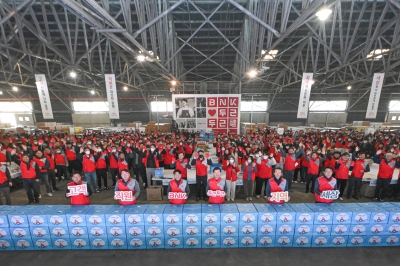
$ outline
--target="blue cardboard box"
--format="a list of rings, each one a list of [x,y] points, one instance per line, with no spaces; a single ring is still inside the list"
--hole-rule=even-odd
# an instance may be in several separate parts
[[[278,224],[277,227],[276,234],[285,235],[294,235],[295,231],[295,225],[291,224]]]
[[[363,202],[361,203],[357,203],[358,206],[365,208],[382,208],[380,207],[378,202]]]
[[[14,245],[14,244],[13,240],[9,239],[0,239],[0,251],[6,251],[15,250]]]
[[[48,226],[47,216],[48,210],[44,210],[36,209],[37,210],[32,210],[27,216],[29,224],[29,226]]]
[[[273,207],[277,212],[277,224],[285,223],[290,224],[294,224],[296,220],[296,212],[291,208],[289,204],[275,204],[277,205],[273,205]]]
[[[367,236],[349,236],[348,239],[347,243],[347,247],[361,247],[365,246],[367,240]]]
[[[126,231],[126,227],[122,225],[120,226],[108,226],[106,227],[107,233],[107,237],[110,238],[122,238],[127,236]]]
[[[314,222],[314,212],[308,207],[303,203],[298,203],[300,204],[290,204],[290,206],[296,213],[296,222],[294,223],[309,224],[313,224]]]
[[[18,210],[12,211],[7,214],[10,227],[29,227],[29,224],[27,216],[30,211],[29,210],[19,209]]]
[[[367,235],[367,225],[363,224],[351,224],[349,228],[349,234],[350,236],[355,235]]]
[[[350,225],[348,224],[334,224],[332,225],[331,234],[332,236],[345,235],[349,235],[350,231]]]
[[[268,235],[275,235],[276,233],[277,228],[276,224],[272,224],[272,223],[270,224],[258,224],[258,228],[257,235],[261,236]]]
[[[144,237],[146,236],[145,231],[145,230],[144,226],[137,225],[139,226],[133,225],[135,226],[127,226],[126,229],[127,237],[131,237],[137,238]]]
[[[231,237],[239,236],[239,226],[235,224],[230,224],[226,225],[221,225],[221,235],[226,237],[227,236],[233,236]]]
[[[239,237],[248,236],[255,236],[257,235],[257,231],[258,227],[257,224],[239,224],[238,230],[239,232]]]
[[[11,234],[9,228],[3,227],[5,228],[1,228],[0,226],[0,239],[11,239]]]
[[[88,227],[82,227],[80,226],[72,227],[73,226],[69,227],[69,236],[72,240],[73,237],[74,239],[79,238],[88,238],[89,236],[89,234]]]
[[[332,247],[333,244],[330,242],[331,236],[323,236],[313,235],[312,238],[311,247]]]
[[[108,240],[108,245],[109,249],[114,250],[119,250],[128,249],[127,238],[125,237],[109,237]]]
[[[313,225],[312,235],[331,235],[332,225],[327,224],[324,224],[320,225]]]
[[[169,204],[165,206],[164,210],[180,210],[182,211],[185,205],[186,204]],[[145,206],[144,204],[143,206]]]
[[[132,225],[144,226],[145,224],[144,218],[144,214],[147,208],[147,205],[134,205],[128,209],[125,213],[125,222],[126,226],[130,225],[134,226]]]
[[[348,238],[351,236],[331,236],[330,241],[332,243],[332,247],[346,247],[348,242]]]
[[[154,176],[160,178],[158,177],[163,177],[164,173],[164,168],[162,167],[158,168],[155,169],[155,173]]]
[[[29,228],[23,227],[11,227],[9,228],[10,230],[11,238],[14,239],[31,239],[31,234],[29,230]]]
[[[372,247],[385,246],[385,240],[383,239],[383,235],[367,235],[365,239],[366,239],[365,243],[365,247]]]
[[[86,213],[91,209],[81,208],[72,208],[67,210],[66,211],[66,217],[68,226],[87,226],[86,219]]]
[[[90,244],[89,238],[77,238],[75,239],[70,239],[71,241],[71,249],[74,250],[89,250],[91,249]]]
[[[130,249],[135,249],[137,250],[141,249],[145,249],[147,248],[146,244],[146,240],[145,237],[127,237],[127,248]]]
[[[36,239],[32,239],[33,244],[34,248],[34,250],[53,250],[53,247],[52,242],[50,238],[38,238]]]
[[[239,224],[256,224],[257,226],[258,218],[258,211],[253,207],[251,208],[238,208],[239,212]]]
[[[183,233],[184,237],[199,236],[203,235],[202,234],[202,230],[201,225],[184,225],[183,228]]]
[[[393,235],[389,235],[385,234],[387,235],[382,235],[381,237],[384,246],[400,246],[399,236]]]
[[[53,250],[70,250],[71,248],[71,240],[66,238],[51,238],[51,239]]]
[[[294,235],[296,235],[309,236],[313,234],[313,230],[314,226],[309,224],[296,224],[294,227]],[[276,233],[282,234],[283,233],[279,232],[283,230],[281,229]],[[282,226],[278,226],[278,228],[280,227]]]
[[[221,239],[221,248],[238,248],[239,246],[239,237],[237,236],[222,236]]]
[[[221,225],[219,224],[212,224],[208,225],[203,225],[202,228],[202,236],[207,237],[216,236],[220,236],[221,234]]]
[[[107,237],[107,228],[104,226],[94,226],[92,227],[88,227],[88,232],[89,238],[95,238],[99,237],[99,238],[103,237]]]
[[[390,223],[399,223],[400,221],[400,207],[396,206],[394,207],[389,207],[385,208],[386,210],[390,212],[389,224]],[[11,225],[11,222],[10,223]]]
[[[92,250],[100,250],[109,249],[108,242],[108,238],[106,237],[98,237],[94,238],[89,238],[89,240],[90,246]]]
[[[276,224],[277,222],[277,213],[276,211],[271,205],[263,206],[263,204],[257,205],[259,204],[254,204],[258,213],[258,224]]]
[[[236,209],[223,209],[225,210],[221,210],[221,224],[238,224],[239,222],[239,211]]]
[[[312,235],[294,235],[293,242],[293,247],[297,247],[301,248],[306,247],[311,247],[312,239]]]
[[[163,216],[164,224],[167,225],[181,225],[183,224],[182,217],[183,216],[182,213],[183,209],[170,209],[166,208],[164,211]]]
[[[348,208],[353,212],[352,219],[352,224],[356,223],[361,224],[368,224],[370,223],[370,219],[371,213],[370,211],[364,208],[360,207],[356,208]]]
[[[104,213],[105,217],[106,226],[125,226],[125,213],[128,211],[129,207],[130,206],[116,206],[118,207],[113,207],[107,210],[105,214]]]
[[[374,202],[374,205],[375,203],[378,207],[383,208],[391,208],[395,206],[397,206],[400,204],[393,202]]]
[[[51,233],[49,227],[45,226],[39,226],[37,227],[30,227],[29,229],[31,234],[31,238],[34,239],[47,239],[51,237]],[[1,232],[1,228],[0,230]]]
[[[180,238],[184,236],[183,229],[182,225],[164,225],[165,238],[166,237],[173,237]]]
[[[192,236],[190,237],[184,237],[183,240],[183,245],[184,249],[195,249],[202,248],[202,237],[200,236]]]
[[[202,223],[202,213],[201,209],[194,209],[184,208],[183,211],[183,224],[190,225],[201,225]]]
[[[52,208],[47,214],[48,227],[49,226],[67,226],[68,224],[67,220],[66,213],[70,209],[64,209]]]
[[[367,231],[367,235],[376,235],[391,234],[388,231],[388,224],[383,224],[377,223],[379,224],[372,224],[366,225],[367,228],[366,233]]]
[[[215,209],[209,208],[211,209],[202,209],[202,215],[201,213],[202,221],[202,225],[215,224],[220,224],[221,222],[221,215],[219,209],[213,208]]]
[[[144,214],[145,225],[163,225],[163,216],[164,208],[160,209],[161,208],[157,209],[147,208],[147,209]]]
[[[145,231],[146,237],[164,237],[165,231],[164,233],[164,229],[162,225],[146,225],[145,227]]]
[[[50,237],[53,238],[70,238],[69,233],[69,228],[66,226],[57,226],[55,227],[49,227],[50,233]]]
[[[333,222],[333,212],[324,204],[316,203],[318,204],[306,204],[314,213],[314,225],[325,224],[332,224]]]
[[[14,239],[12,240],[14,245],[13,245],[15,250],[34,250],[33,241],[30,239]],[[4,239],[3,241],[5,241]]]
[[[147,247],[147,249],[164,249],[165,247],[165,245],[164,236],[158,237],[160,236],[155,236],[157,237],[146,237]]]
[[[105,214],[107,213],[108,209],[112,208],[111,207],[107,208],[97,208],[95,207],[87,212],[86,214],[86,218],[87,226],[106,226]]]
[[[371,212],[370,219],[370,223],[376,223],[387,224],[389,220],[389,218],[390,212],[389,212],[383,208],[370,206],[368,206],[364,208]]]
[[[292,235],[282,235],[276,234],[275,237],[275,241],[274,243],[275,247],[291,247],[293,246],[293,242],[294,236]]]
[[[329,208],[332,212],[333,210],[333,224],[351,224],[352,220],[353,213],[347,208],[345,208],[341,206],[333,206]]]
[[[275,247],[275,235],[258,235],[257,238],[257,247],[260,248],[266,248]]]
[[[249,248],[256,247],[257,245],[257,236],[255,235],[247,235],[245,236],[239,236],[239,240],[238,238],[239,244],[239,248]]]
[[[171,204],[149,204],[148,206],[147,204],[147,209],[152,209],[152,210],[156,209],[157,210],[161,210],[163,211],[166,207],[170,205]]]
[[[221,237],[219,236],[202,236],[202,248],[220,248],[221,246]]]
[[[221,213],[224,210],[237,210],[237,204],[233,203],[226,203],[219,205],[219,206]]]
[[[389,223],[387,226],[387,233],[390,234],[400,234],[400,223]]]
[[[202,204],[184,204],[183,207],[184,211],[186,209],[201,209]]]
[[[165,237],[165,249],[182,249],[183,247],[183,237]]]
[[[9,227],[8,216],[8,215],[10,212],[10,211],[2,209],[1,211],[0,209],[0,226],[1,228],[5,227]]]
[[[236,205],[239,210],[239,208],[246,209],[251,208],[255,208],[254,204],[250,203],[237,203]]]

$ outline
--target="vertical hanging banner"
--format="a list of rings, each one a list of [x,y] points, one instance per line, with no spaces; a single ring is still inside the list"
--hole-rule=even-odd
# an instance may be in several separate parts
[[[300,96],[299,99],[297,118],[307,119],[308,116],[309,102],[310,95],[312,82],[313,77],[313,73],[303,73]]]
[[[45,119],[53,119],[53,114],[51,104],[51,100],[50,100],[48,88],[46,79],[44,74],[35,74],[36,85],[37,87],[39,99],[41,106],[43,117]]]
[[[370,94],[367,110],[366,114],[366,118],[371,118],[375,119],[377,115],[377,113],[380,97],[382,86],[383,85],[384,73],[375,73],[373,79]]]
[[[113,74],[105,74],[105,82],[106,86],[107,96],[109,107],[109,118],[112,119],[119,119],[119,114],[118,101],[116,88],[116,84],[115,75]]]

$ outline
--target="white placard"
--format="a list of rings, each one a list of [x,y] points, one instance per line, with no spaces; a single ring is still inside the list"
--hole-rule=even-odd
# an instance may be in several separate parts
[[[54,119],[52,110],[51,101],[49,94],[46,78],[44,74],[35,74],[36,85],[37,87],[39,99],[41,106],[43,117],[45,119]]]
[[[279,135],[283,135],[284,131],[284,128],[277,128],[277,132]]]
[[[313,77],[313,73],[303,73],[300,96],[299,99],[297,118],[301,118],[306,119],[308,115],[309,103],[310,94],[311,90],[311,84]]]
[[[115,75],[113,74],[105,74],[105,80],[109,110],[109,118],[112,119],[119,119],[119,114],[118,101],[116,87]]]
[[[78,196],[80,194],[87,194],[87,184],[80,184],[82,185],[68,186],[69,194],[69,196]]]
[[[373,79],[371,87],[370,95],[366,114],[366,118],[371,118],[375,119],[377,115],[377,113],[379,102],[382,87],[384,78],[384,73],[375,73]]]
[[[114,194],[114,199],[124,201],[122,202],[132,201],[133,199],[133,195],[132,191],[116,191],[114,192],[115,196]]]

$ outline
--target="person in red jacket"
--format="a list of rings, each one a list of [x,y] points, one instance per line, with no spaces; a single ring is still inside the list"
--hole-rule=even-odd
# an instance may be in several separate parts
[[[67,172],[68,162],[68,160],[65,154],[63,153],[61,148],[59,147],[57,147],[54,155],[56,170],[58,181],[59,182],[61,182],[61,180],[68,179],[69,179]]]
[[[283,178],[283,172],[281,168],[275,168],[274,171],[273,178],[270,178],[267,183],[267,186],[265,190],[265,194],[267,197],[268,203],[273,204],[282,204],[286,202],[284,200],[276,201],[272,199],[272,194],[270,193],[283,192],[288,192],[288,184],[287,180]],[[287,198],[290,199],[290,198],[291,197]]]
[[[318,178],[319,172],[319,167],[321,163],[325,160],[325,149],[323,149],[321,158],[319,157],[317,152],[313,151],[315,152],[308,151],[306,156],[306,160],[308,164],[308,168],[306,178],[306,189],[305,193],[309,193],[310,182],[311,184],[311,193],[314,193],[313,189],[314,189],[316,179]]]
[[[172,165],[173,161],[175,158],[174,149],[171,148],[171,144],[167,142],[165,150],[164,148],[161,153],[164,159],[164,169],[173,169]]]
[[[105,190],[109,190],[107,183],[107,176],[108,162],[107,151],[103,151],[100,145],[99,147],[99,144],[96,148],[96,154],[98,158],[97,162],[96,163],[96,173],[98,189],[100,192],[102,189],[102,179],[103,181]]]
[[[304,145],[300,143],[298,149],[295,153],[295,150],[293,146],[288,147],[288,153],[284,152],[282,143],[279,143],[280,147],[280,152],[282,155],[284,159],[283,177],[288,181],[289,191],[291,191],[292,181],[294,176],[294,172],[297,165],[297,158],[301,158],[299,157],[304,153],[303,149]]]
[[[196,178],[197,196],[196,201],[200,200],[201,191],[202,192],[204,200],[206,201],[209,199],[206,195],[206,188],[208,173],[208,165],[212,165],[212,161],[209,157],[209,155],[207,152],[207,158],[204,157],[204,150],[200,150],[196,153],[194,153],[192,162],[191,163],[192,166],[195,166],[196,170]]]
[[[315,202],[318,203],[332,203],[333,201],[332,199],[328,199],[322,198],[319,196],[325,191],[332,191],[337,190],[337,185],[336,180],[333,176],[332,178],[333,173],[333,169],[330,167],[326,167],[324,171],[324,175],[316,179],[314,190]]]
[[[365,160],[366,154],[365,152],[359,152],[361,148],[357,147],[356,148],[352,155],[352,163],[353,169],[351,174],[349,178],[349,185],[347,189],[347,199],[350,199],[351,193],[354,188],[353,198],[357,200],[359,200],[359,195],[363,177],[365,172],[369,172],[370,170],[369,163]]]
[[[94,190],[95,190],[95,194],[100,192],[98,189],[96,181],[97,177],[96,176],[96,161],[97,163],[99,157],[97,155],[93,155],[88,147],[84,148],[86,149],[81,148],[80,151],[81,153],[78,154],[78,160],[82,161],[83,171],[86,179],[88,183],[88,185],[92,185]]]
[[[207,185],[206,190],[209,197],[209,203],[212,204],[223,204],[225,200],[225,196],[227,189],[226,183],[224,178],[223,180],[221,177],[221,170],[219,167],[215,167],[213,171],[214,176],[207,181]]]
[[[67,198],[70,198],[71,205],[88,205],[90,204],[90,200],[89,198],[92,193],[92,191],[89,185],[85,182],[81,180],[81,177],[79,172],[77,172],[72,175],[72,182],[71,182],[67,184],[66,195]],[[68,187],[80,185],[83,185],[81,184],[86,184],[87,189],[88,190],[83,193],[78,194],[80,195],[70,195],[70,190]]]
[[[3,204],[1,198],[2,198],[1,193],[3,193],[6,200],[6,205],[11,205],[10,191],[10,187],[13,185],[12,182],[10,173],[6,165],[7,164],[3,162],[1,163],[0,164],[0,205],[2,205]]]
[[[132,191],[132,195],[127,196],[123,195],[122,197],[118,198],[114,195],[114,199],[118,199],[120,205],[129,205],[136,204],[137,197],[140,195],[140,189],[139,184],[135,179],[131,178],[130,174],[129,169],[125,168],[127,169],[122,169],[121,174],[121,179],[118,180],[115,187],[115,192],[120,191]]]
[[[246,201],[252,200],[254,181],[256,177],[257,169],[257,164],[253,161],[253,157],[249,155],[246,162],[242,164],[243,178],[243,182],[244,192],[246,196]]]
[[[178,155],[178,160],[177,160],[174,158],[172,158],[172,163],[170,164],[170,168],[173,169],[179,170],[181,171],[182,179],[187,180],[187,169],[191,169],[191,165],[188,163],[188,159],[184,158],[184,153],[182,152],[181,151]]]
[[[79,147],[74,144],[74,146],[71,142],[67,142],[66,145],[65,150],[65,154],[68,161],[68,162],[67,166],[71,177],[72,177],[72,175],[75,171],[80,172],[81,168],[81,164],[77,159],[77,155],[79,152]]]
[[[340,192],[339,199],[343,200],[342,196],[343,196],[347,183],[349,175],[349,170],[350,172],[353,168],[349,159],[349,154],[346,152],[342,154],[340,159],[335,162],[335,171],[336,169],[335,175],[337,186]]]
[[[383,201],[385,197],[388,197],[389,188],[393,175],[394,171],[396,167],[400,167],[400,161],[396,162],[393,158],[393,153],[390,152],[386,153],[386,158],[382,159],[379,157],[383,150],[378,150],[373,158],[374,163],[379,164],[379,169],[378,171],[376,187],[374,195],[374,201]]]
[[[277,164],[276,163],[272,153],[268,156],[267,151],[266,152],[265,149],[263,153],[259,152],[259,158],[258,156],[257,161],[256,184],[255,193],[257,198],[261,198],[262,188],[266,186],[268,179],[272,177],[272,167]]]
[[[227,201],[234,201],[235,196],[236,186],[237,175],[239,171],[239,169],[237,165],[233,156],[230,156],[228,161],[227,161],[225,165],[222,166],[222,169],[226,171],[226,182],[227,190],[226,197]]]
[[[177,169],[173,171],[174,177],[174,179],[169,182],[168,189],[167,191],[169,196],[170,202],[170,204],[186,204],[186,200],[188,199],[190,192],[189,184],[188,184],[187,180],[182,179],[182,172],[178,169]],[[175,193],[180,193],[178,194],[171,194],[172,197],[170,197],[170,192]],[[182,198],[182,195],[186,196]],[[182,194],[183,193],[187,194],[186,195]]]
[[[35,163],[36,162],[39,167],[40,171],[40,178],[42,182],[42,184],[44,183],[46,187],[47,194],[48,196],[52,196],[52,191],[49,182],[48,174],[47,171],[50,167],[50,163],[43,154],[42,151],[38,150],[34,152],[36,153],[35,154],[32,159]],[[41,195],[39,191],[39,198],[41,198]]]
[[[118,174],[118,153],[117,149],[115,145],[114,144],[111,148],[111,150],[108,155],[109,160],[109,164],[111,176],[113,184],[112,183],[113,188],[115,186]]]
[[[46,147],[44,150],[44,155],[49,162],[50,163],[50,167],[47,170],[49,181],[51,184],[53,191],[59,191],[59,190],[56,185],[56,181],[55,164],[55,155],[51,152],[50,148]]]

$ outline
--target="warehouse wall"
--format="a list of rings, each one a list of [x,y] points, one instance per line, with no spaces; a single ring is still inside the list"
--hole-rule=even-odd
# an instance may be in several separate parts
[[[254,112],[251,120],[251,112],[241,112],[240,121],[240,122],[244,122],[261,123],[269,123],[269,114],[265,112]]]
[[[87,113],[83,114],[72,114],[72,121],[74,125],[90,127],[109,126],[110,126],[110,122],[109,115],[108,113]]]

